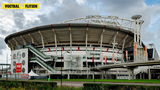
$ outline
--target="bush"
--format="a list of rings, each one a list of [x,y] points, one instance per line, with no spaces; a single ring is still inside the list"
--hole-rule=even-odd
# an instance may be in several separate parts
[[[83,90],[83,87],[75,87],[63,86],[62,87],[60,86],[57,87],[53,90]]]
[[[149,86],[135,85],[122,85],[110,84],[106,84],[92,83],[85,83],[84,86],[84,90],[160,90],[160,86]]]
[[[0,80],[0,87],[5,88],[19,88],[34,89],[39,89],[43,90],[48,89],[46,90],[51,89],[52,89],[56,87],[57,85],[57,83],[55,82],[39,81],[22,81],[8,80]]]

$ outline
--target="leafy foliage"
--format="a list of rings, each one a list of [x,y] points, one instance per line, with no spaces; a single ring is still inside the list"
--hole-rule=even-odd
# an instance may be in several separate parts
[[[110,85],[112,84],[107,84],[93,83],[85,83],[84,86],[84,90],[160,90],[160,86],[149,86],[135,85],[118,85],[114,84]]]

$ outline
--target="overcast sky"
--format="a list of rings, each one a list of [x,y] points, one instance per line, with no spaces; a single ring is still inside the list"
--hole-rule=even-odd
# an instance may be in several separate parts
[[[40,9],[28,10],[12,10],[0,9],[0,63],[6,63],[6,57],[7,53],[10,54],[10,50],[5,43],[4,40],[5,37],[10,34],[13,33],[24,30],[25,29],[37,26],[42,25],[57,23],[63,22],[64,20],[68,20],[73,18],[84,17],[88,15],[98,15],[107,16],[111,15],[120,17],[125,18],[129,18],[134,15],[139,14],[143,16],[142,18],[144,22],[142,30],[142,39],[145,44],[154,43],[159,52],[160,52],[160,6],[160,0],[0,0],[0,5],[7,2],[12,3],[41,3]]]

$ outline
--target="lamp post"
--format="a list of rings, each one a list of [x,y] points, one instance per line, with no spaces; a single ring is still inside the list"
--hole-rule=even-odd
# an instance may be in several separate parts
[[[8,80],[8,71],[7,67],[8,61],[8,55],[7,53],[6,60],[6,80]]]
[[[61,66],[61,88],[62,86],[62,64]],[[62,48],[61,50],[61,64],[62,62]]]
[[[94,83],[95,81],[95,72],[93,72],[94,74]]]

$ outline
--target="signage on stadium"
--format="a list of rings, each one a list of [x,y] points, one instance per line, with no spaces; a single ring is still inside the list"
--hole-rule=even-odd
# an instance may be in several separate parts
[[[16,63],[16,73],[21,73],[22,71],[22,63]]]
[[[64,56],[64,69],[77,70],[82,70],[83,68],[83,61],[82,56],[84,55],[78,55],[74,54],[76,55],[71,54],[73,55],[67,54]]]
[[[20,50],[15,50],[11,52],[11,73],[14,74],[18,73],[21,74],[28,74],[28,49],[18,49]]]

